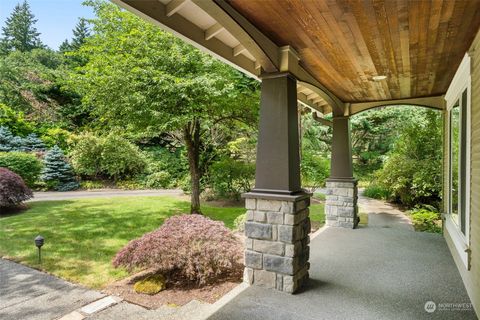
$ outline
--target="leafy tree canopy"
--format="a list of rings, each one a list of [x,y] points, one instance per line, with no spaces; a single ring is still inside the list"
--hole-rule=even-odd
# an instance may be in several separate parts
[[[89,62],[73,76],[71,83],[83,96],[84,102],[95,106],[101,122],[108,121],[109,125],[115,123],[122,127],[148,134],[157,135],[161,132],[182,129],[195,119],[210,119],[221,118],[228,113],[238,113],[239,118],[245,110],[238,110],[240,103],[235,99],[238,94],[233,77],[238,76],[236,71],[210,57],[171,35],[127,12],[121,10],[113,5],[98,1],[88,1],[94,8],[98,17],[92,21],[94,34],[79,51],[77,55],[88,57]]]
[[[93,33],[74,55],[88,61],[85,65],[76,69],[70,80],[71,87],[83,96],[83,104],[95,106],[94,113],[98,116],[97,125],[111,129],[114,125],[140,137],[156,137],[167,132],[175,139],[186,146],[192,180],[192,195],[195,199],[191,212],[199,212],[199,182],[202,175],[201,164],[204,155],[206,141],[212,141],[217,135],[219,128],[227,122],[236,121],[255,122],[257,111],[258,96],[256,83],[225,64],[221,63],[171,35],[127,12],[120,10],[117,6],[101,1],[86,1],[94,8],[97,18],[92,20]]]

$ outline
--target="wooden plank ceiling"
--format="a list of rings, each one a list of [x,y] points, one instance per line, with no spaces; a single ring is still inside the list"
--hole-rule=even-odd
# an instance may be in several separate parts
[[[434,96],[444,94],[480,25],[480,0],[420,0],[416,1],[390,0],[228,0],[231,5],[279,46],[290,45],[299,53],[302,65],[319,81],[345,102],[359,102]],[[386,80],[376,82],[371,78],[378,75],[387,75]]]

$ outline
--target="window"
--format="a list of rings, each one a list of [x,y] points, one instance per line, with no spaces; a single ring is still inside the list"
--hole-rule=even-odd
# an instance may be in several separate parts
[[[458,216],[458,207],[459,203],[458,199],[459,191],[459,163],[460,147],[459,143],[460,119],[460,109],[458,101],[456,104],[450,111],[449,120],[450,118],[450,139],[449,143],[450,149],[450,170],[449,174],[450,186],[449,194],[450,202],[449,212],[452,217],[452,219],[459,227],[460,223]]]
[[[458,254],[464,263],[466,268],[469,269],[468,261],[469,247],[469,231],[470,167],[470,100],[471,98],[470,57],[466,54],[450,85],[445,97],[447,105],[448,133],[447,131],[448,167],[448,186],[446,202],[445,223],[445,227],[446,231],[451,238]]]
[[[453,221],[462,234],[466,236],[466,150],[466,134],[467,104],[467,88],[462,93],[461,97],[449,111],[449,115],[450,123],[449,128],[450,164],[449,177],[450,183],[449,196],[450,200],[449,213]]]

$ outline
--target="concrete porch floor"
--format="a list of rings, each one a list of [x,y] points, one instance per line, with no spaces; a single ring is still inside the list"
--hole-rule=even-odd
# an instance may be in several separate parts
[[[291,295],[258,287],[250,287],[209,318],[210,320],[233,319],[263,320],[319,319],[478,319],[472,309],[456,311],[446,307],[446,303],[471,303],[445,241],[441,235],[415,232],[401,213],[379,201],[362,198],[360,202],[361,210],[369,212],[369,226],[354,230],[335,228],[328,228],[311,241],[310,280],[306,287],[299,293]],[[435,301],[437,309],[430,314],[425,311],[426,301]]]

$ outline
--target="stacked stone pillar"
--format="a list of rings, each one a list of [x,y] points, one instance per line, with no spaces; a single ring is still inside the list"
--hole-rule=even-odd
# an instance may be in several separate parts
[[[350,134],[349,117],[343,116],[334,116],[332,121],[333,123],[333,134],[330,178],[326,181],[327,193],[325,208],[326,218],[326,225],[334,227],[355,228],[359,223],[357,202],[358,196],[357,180],[353,176],[352,156]]]
[[[300,186],[300,166],[296,78],[289,73],[263,74],[262,77],[259,132],[257,148],[255,187],[252,191],[243,195],[246,201],[247,217],[245,227],[246,243],[244,280],[250,284],[271,288],[290,293],[295,292],[308,279],[309,239],[310,225],[309,212],[310,196]]]
[[[325,206],[326,220],[326,225],[334,227],[355,228],[358,224],[358,211],[357,202],[358,196],[357,181],[353,179],[351,181],[330,179],[326,181],[327,193]]]
[[[245,232],[246,236],[245,266],[244,281],[249,283],[290,293],[295,292],[308,278],[309,262],[309,233],[311,228],[308,208],[310,201],[310,195],[288,196],[272,198],[267,195],[256,195],[248,194],[245,205],[248,210],[246,216]]]

